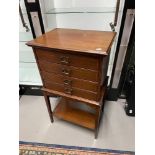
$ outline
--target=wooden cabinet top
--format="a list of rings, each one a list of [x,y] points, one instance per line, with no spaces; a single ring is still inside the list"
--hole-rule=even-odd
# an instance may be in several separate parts
[[[107,55],[114,39],[116,34],[116,32],[101,31],[87,30],[67,29],[57,28],[53,30],[48,32],[37,38],[27,43],[27,45],[34,47],[41,47],[53,49],[67,50],[72,51],[87,53],[98,54],[103,55]]]

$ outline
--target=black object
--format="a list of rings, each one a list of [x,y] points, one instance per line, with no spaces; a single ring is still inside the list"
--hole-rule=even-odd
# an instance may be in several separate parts
[[[129,68],[129,69],[126,82],[126,87],[127,87],[126,91],[126,95],[127,103],[125,107],[126,114],[130,116],[135,116],[135,69],[136,68],[133,67]]]
[[[132,44],[130,45],[132,45],[129,49],[128,53],[129,53],[127,56],[126,54],[127,58],[128,59],[125,59],[126,64],[123,69],[124,73],[122,73],[121,79],[122,79],[121,81],[122,85],[120,94],[120,98],[126,98],[127,102],[125,108],[126,114],[130,116],[135,116],[135,42],[133,37]],[[128,55],[130,54],[130,56]],[[126,74],[125,72],[126,70]]]
[[[40,25],[42,33],[43,35],[45,33],[43,21],[42,17],[41,12],[39,1],[40,0],[35,0],[35,2],[28,2],[28,0],[24,0],[27,13],[31,29],[33,36],[33,38],[36,38],[35,30],[34,29],[33,22],[31,18],[31,14],[29,13],[33,12],[37,12],[38,14]]]
[[[19,86],[20,90],[19,93],[20,97],[22,95],[30,95],[43,96],[42,89],[41,91],[42,86],[27,85],[21,85]]]
[[[119,88],[112,88],[112,86],[115,70],[117,61],[119,52],[119,48],[120,46],[123,33],[124,26],[125,22],[126,14],[128,9],[135,9],[135,0],[125,0],[124,5],[122,18],[121,22],[120,31],[119,33],[117,45],[115,54],[114,59],[113,67],[110,81],[108,95],[108,100],[117,101],[118,98],[120,94],[120,86],[117,87]]]

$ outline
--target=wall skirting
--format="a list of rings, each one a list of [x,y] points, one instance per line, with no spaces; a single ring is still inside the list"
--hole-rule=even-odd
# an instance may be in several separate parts
[[[27,85],[19,85],[20,89],[19,91],[19,95],[30,95],[43,96],[42,89],[41,91],[42,86]]]
[[[117,101],[118,97],[118,93],[119,93],[118,89],[112,88],[110,89],[109,87],[106,100],[113,101]]]

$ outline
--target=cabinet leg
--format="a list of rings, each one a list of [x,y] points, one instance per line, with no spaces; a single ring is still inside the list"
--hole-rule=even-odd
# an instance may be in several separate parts
[[[96,129],[95,132],[95,139],[99,138],[98,137],[98,129]]]
[[[97,139],[98,135],[99,126],[101,114],[101,107],[97,107],[96,110],[96,115],[95,128],[95,139]]]
[[[104,105],[105,103],[103,101],[101,109],[102,111],[103,113],[104,111]]]
[[[107,96],[107,89],[105,89],[105,93],[102,100],[102,113],[104,110],[105,100]]]
[[[44,96],[47,108],[51,122],[53,123],[54,122],[53,115],[50,103],[49,97],[44,91]]]
[[[95,139],[97,139],[99,127],[100,122],[102,114],[104,111],[105,100],[107,93],[107,91],[106,91],[104,96],[102,102],[101,106],[97,107],[96,108],[96,116],[95,129]]]

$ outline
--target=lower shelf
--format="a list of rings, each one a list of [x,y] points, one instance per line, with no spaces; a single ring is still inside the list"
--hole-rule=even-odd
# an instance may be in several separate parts
[[[53,113],[55,117],[62,119],[76,124],[87,128],[92,129],[94,130],[95,128],[95,118],[96,120],[95,114],[85,111],[81,110],[82,109],[78,109],[72,106],[72,103],[66,102],[68,101],[62,98],[55,109]]]

